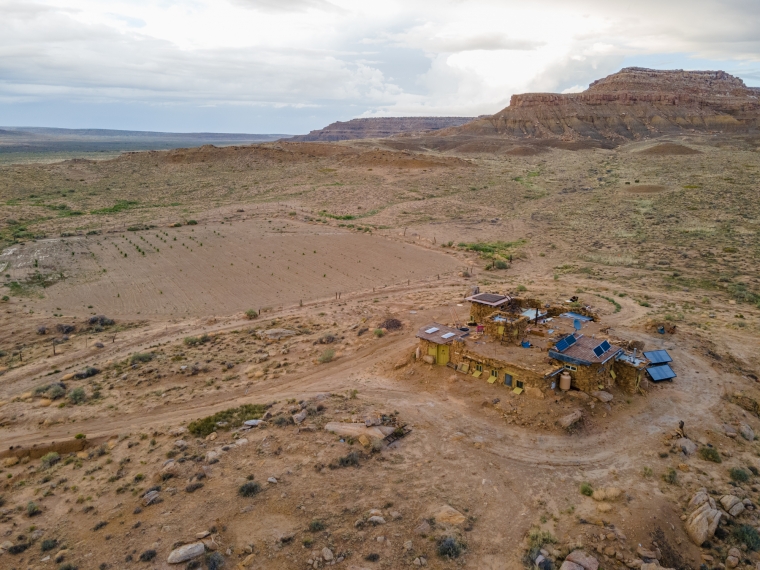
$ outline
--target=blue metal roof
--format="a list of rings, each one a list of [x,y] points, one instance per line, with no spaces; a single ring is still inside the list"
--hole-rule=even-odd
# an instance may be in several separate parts
[[[654,382],[657,382],[665,380],[671,380],[677,376],[673,371],[669,365],[663,364],[664,365],[655,366],[647,368],[647,371]]]
[[[656,351],[644,352],[644,357],[648,359],[652,364],[663,364],[672,362],[672,359],[669,354],[666,350],[658,350]]]
[[[573,312],[567,312],[560,315],[561,318],[577,319],[583,322],[588,322],[593,320],[592,318]]]

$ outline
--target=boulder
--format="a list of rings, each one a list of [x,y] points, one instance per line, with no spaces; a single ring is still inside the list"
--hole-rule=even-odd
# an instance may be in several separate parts
[[[259,333],[262,338],[265,337],[272,340],[278,340],[289,337],[293,336],[297,333],[291,330],[280,328],[272,328]]]
[[[196,543],[186,544],[175,549],[168,555],[167,562],[170,564],[176,564],[188,561],[205,553],[205,545],[201,542],[194,542]]]
[[[370,516],[367,522],[373,525],[381,525],[386,524],[386,522],[384,518],[380,516]]]
[[[293,420],[296,424],[301,424],[306,418],[308,414],[307,410],[305,409],[303,410],[302,410],[298,413],[292,416]]]
[[[613,400],[613,395],[608,392],[604,391],[591,391],[591,396],[604,403],[607,403]]]
[[[322,550],[321,555],[322,553],[322,558],[327,562],[328,562],[332,561],[334,557],[333,553],[328,547],[324,547]]]
[[[661,556],[660,552],[658,551],[645,549],[642,545],[638,545],[636,552],[639,557],[643,559],[654,560],[658,560]]]
[[[435,357],[431,355],[424,355],[422,358],[423,361],[429,364],[435,364]]]
[[[747,424],[742,424],[739,429],[739,433],[745,440],[750,441],[754,441],[755,435],[753,429]]]
[[[568,429],[578,422],[583,418],[583,412],[580,410],[576,410],[558,420],[558,424],[563,428]]]
[[[722,515],[721,511],[712,507],[709,502],[705,502],[690,515],[685,521],[685,525],[687,533],[694,544],[700,546],[714,534]]]
[[[525,394],[530,397],[540,399],[544,399],[545,397],[544,393],[540,388],[532,386],[525,386]]]
[[[743,503],[741,499],[733,495],[724,495],[720,500],[720,502],[723,507],[731,516],[735,517],[742,513],[745,509],[745,505]]]
[[[675,444],[686,456],[692,455],[697,452],[698,447],[695,443],[687,438],[681,438],[676,440]]]
[[[577,564],[567,560],[565,560],[562,564],[560,568],[560,570],[583,570],[585,569],[581,566]]]
[[[704,488],[698,491],[692,498],[689,504],[689,507],[697,507],[709,501],[709,496]]]
[[[564,393],[564,394],[569,397],[581,400],[589,400],[590,396],[585,392],[578,390],[570,390]]]
[[[448,505],[444,505],[434,514],[434,518],[437,523],[450,524],[456,525],[464,523],[466,519],[464,515],[455,509]]]
[[[582,550],[575,550],[567,556],[565,560],[576,564],[585,570],[598,570],[599,566],[598,560],[594,557]]]
[[[731,438],[735,438],[737,436],[737,432],[735,428],[734,427],[724,423],[723,428],[725,435]]]

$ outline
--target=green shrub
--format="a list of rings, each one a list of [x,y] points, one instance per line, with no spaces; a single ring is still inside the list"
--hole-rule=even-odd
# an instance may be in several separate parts
[[[740,468],[729,468],[729,474],[731,479],[736,482],[746,482],[749,478],[749,474],[744,470]]]
[[[663,475],[663,479],[666,483],[675,485],[678,482],[677,473],[674,468],[669,468]]]
[[[383,329],[379,328],[375,328],[373,332],[376,337],[379,338],[383,337],[385,333],[384,333]]]
[[[195,220],[191,219],[186,222],[188,226],[189,225],[197,225],[198,222]]]
[[[75,439],[86,439],[86,435],[82,433],[78,433],[75,435]]]
[[[78,387],[69,392],[68,397],[71,403],[78,405],[86,401],[86,394],[84,388]]]
[[[241,425],[244,421],[252,419],[260,419],[266,411],[266,406],[257,404],[246,404],[236,408],[231,408],[192,422],[188,426],[188,431],[193,435],[197,437],[204,437],[217,430],[226,430]],[[223,425],[216,425],[219,423]]]
[[[65,389],[59,384],[52,384],[48,389],[46,393],[47,397],[53,400],[59,399],[65,396]]]
[[[495,260],[493,264],[494,269],[501,270],[509,269],[507,268],[509,267],[507,262],[502,260]]]
[[[258,312],[253,309],[250,309],[245,312],[246,317],[250,320],[254,319],[258,317]]]
[[[259,493],[262,487],[256,482],[249,481],[243,484],[238,490],[238,494],[243,497],[251,497]]]
[[[580,490],[581,494],[586,496],[590,496],[593,494],[593,490],[592,486],[588,483],[585,482],[580,485]]]
[[[27,504],[26,511],[28,516],[31,517],[35,516],[39,514],[40,514],[40,510],[36,503],[32,502],[34,501],[29,501]]]
[[[136,353],[131,356],[130,360],[130,364],[145,363],[152,361],[155,356],[153,353]]]
[[[537,527],[533,527],[528,534],[529,550],[539,550],[546,544],[553,544],[557,542],[557,539],[548,531],[543,531]]]
[[[720,455],[716,449],[712,447],[702,447],[699,451],[699,456],[704,460],[713,462],[718,463],[722,462]]]
[[[360,465],[360,459],[361,455],[357,452],[351,452],[345,456],[338,458],[338,460],[330,463],[329,466],[332,470],[333,469],[352,466],[359,467]]]
[[[309,526],[309,530],[312,532],[318,532],[323,530],[326,528],[325,525],[322,521],[318,520],[312,520]]]
[[[523,285],[518,285],[517,290],[518,291],[523,292],[527,291],[527,287],[526,287]]]
[[[57,547],[58,543],[56,539],[46,539],[41,542],[41,550],[42,552],[46,552],[52,550]]]
[[[328,363],[332,361],[334,359],[335,355],[335,351],[332,349],[327,349],[320,355],[319,359],[318,359],[320,363]]]
[[[755,528],[747,524],[743,524],[735,528],[733,532],[734,537],[740,542],[746,545],[749,550],[756,551],[760,551],[760,536]]]
[[[201,344],[204,344],[211,341],[211,336],[210,338],[208,334],[204,334],[199,337],[185,337],[184,344],[191,347],[197,346]]]
[[[54,465],[60,461],[60,455],[56,452],[52,451],[41,457],[41,461],[44,467],[48,468]]]
[[[455,538],[451,537],[444,537],[439,540],[437,550],[439,556],[451,559],[457,558],[462,552],[464,545]]]

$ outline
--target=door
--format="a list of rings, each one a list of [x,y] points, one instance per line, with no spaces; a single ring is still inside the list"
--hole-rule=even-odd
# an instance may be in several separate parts
[[[444,365],[448,364],[449,360],[449,345],[438,345],[437,358],[437,365]]]

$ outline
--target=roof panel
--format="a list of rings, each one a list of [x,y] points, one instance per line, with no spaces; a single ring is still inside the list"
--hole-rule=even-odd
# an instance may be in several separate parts
[[[673,378],[677,377],[669,365],[663,364],[664,365],[655,366],[647,368],[647,371],[653,381],[657,382],[665,380],[670,380]]]

